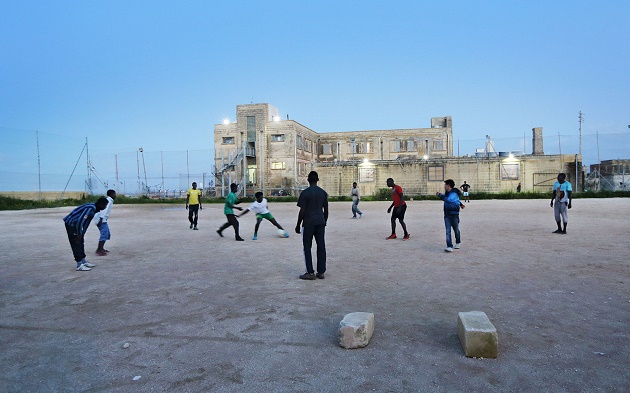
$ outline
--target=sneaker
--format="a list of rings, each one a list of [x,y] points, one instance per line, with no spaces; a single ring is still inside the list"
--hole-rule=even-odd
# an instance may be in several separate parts
[[[359,213],[359,218],[362,218],[363,213]]]
[[[563,231],[558,229],[558,230],[551,232],[557,234],[562,234]]]
[[[397,238],[396,234],[394,234],[390,235],[390,236],[385,239],[387,240],[395,239]]]
[[[189,228],[192,229],[193,228],[193,224],[191,223]]]
[[[193,230],[198,230],[197,226],[195,226],[194,225]]]
[[[223,237],[222,232],[221,230],[218,230],[216,231],[219,236],[222,237]]]
[[[350,218],[355,219],[358,217],[354,216]]]
[[[90,261],[86,261],[82,264],[85,266],[89,268],[92,268],[96,266],[96,265],[89,262]]]
[[[566,235],[567,234],[566,230],[563,230],[561,233]]]
[[[244,241],[244,239],[239,236],[240,237],[235,238],[236,241]]]
[[[316,276],[319,279],[325,279],[325,277],[324,273],[317,273]]]
[[[456,249],[460,249],[461,243],[456,243],[453,248]]]
[[[448,247],[443,250],[446,252],[453,252],[453,248],[452,247]]]
[[[257,234],[254,234],[252,240],[257,240]]]
[[[313,273],[305,273],[299,276],[299,278],[303,280],[314,280],[316,279],[316,275]]]
[[[106,256],[107,254],[108,253],[102,250],[98,250],[100,251],[96,251],[95,254],[98,256]]]
[[[289,236],[289,233],[285,231],[283,236],[286,238],[289,238],[290,234]]]
[[[110,251],[105,249],[101,250],[105,252],[105,253],[109,253]]]
[[[89,271],[92,269],[88,267],[84,264],[82,264],[76,268],[76,271]]]
[[[403,240],[405,241],[410,239],[410,234],[406,234],[405,236],[404,234]]]

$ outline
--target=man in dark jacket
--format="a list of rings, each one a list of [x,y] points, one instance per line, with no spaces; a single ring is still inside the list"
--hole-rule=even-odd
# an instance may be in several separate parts
[[[444,183],[445,194],[439,193],[435,194],[444,201],[444,219],[446,230],[446,240],[447,246],[445,249],[446,252],[451,252],[455,249],[459,249],[461,242],[459,226],[459,218],[460,206],[463,210],[466,207],[460,202],[458,190],[455,187],[455,182],[451,179],[447,179]],[[456,242],[454,246],[452,242],[451,227],[455,234]]]

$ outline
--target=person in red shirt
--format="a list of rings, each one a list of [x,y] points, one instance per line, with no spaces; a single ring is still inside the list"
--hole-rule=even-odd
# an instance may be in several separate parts
[[[392,203],[387,212],[392,213],[391,218],[391,222],[392,232],[390,236],[386,238],[387,240],[396,239],[396,220],[398,219],[402,228],[403,228],[404,234],[403,240],[409,240],[410,235],[407,231],[407,228],[404,219],[405,214],[407,206],[403,198],[403,191],[401,187],[395,184],[393,178],[387,178],[387,186],[392,189]]]

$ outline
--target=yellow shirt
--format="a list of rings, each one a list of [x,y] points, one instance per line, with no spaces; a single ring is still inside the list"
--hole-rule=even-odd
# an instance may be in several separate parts
[[[201,195],[201,190],[199,189],[192,189],[192,188],[188,190],[187,194],[189,197],[189,205],[195,205],[199,204],[199,198]]]

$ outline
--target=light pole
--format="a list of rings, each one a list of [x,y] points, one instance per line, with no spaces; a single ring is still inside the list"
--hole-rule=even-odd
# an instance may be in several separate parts
[[[352,148],[352,178],[353,184],[355,181],[355,167],[354,169],[355,164],[354,160],[355,146],[355,137],[351,138]]]

